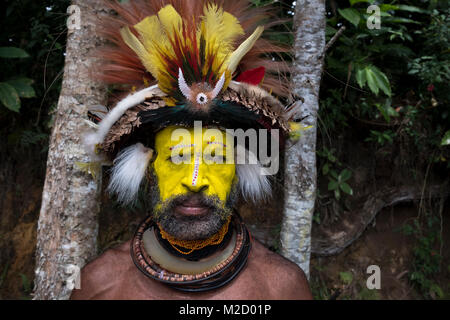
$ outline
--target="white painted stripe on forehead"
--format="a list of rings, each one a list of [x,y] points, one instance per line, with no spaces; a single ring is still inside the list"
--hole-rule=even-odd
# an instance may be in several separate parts
[[[206,143],[210,145],[213,144],[221,145],[226,148],[227,147],[226,144],[225,144],[221,142],[211,141],[209,141]]]
[[[196,186],[198,177],[199,170],[200,160],[202,153],[197,151],[196,153],[195,151],[194,166],[192,176],[192,186]]]

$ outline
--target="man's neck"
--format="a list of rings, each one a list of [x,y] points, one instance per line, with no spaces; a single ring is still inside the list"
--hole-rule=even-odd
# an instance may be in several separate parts
[[[222,248],[217,250],[210,255],[196,261],[191,261],[185,258],[173,254],[166,249],[158,238],[159,229],[150,216],[139,226],[131,243],[131,255],[134,263],[141,272],[148,277],[166,284],[176,289],[190,292],[211,290],[222,286],[231,281],[240,271],[246,263],[251,246],[249,234],[245,226],[239,216],[235,215],[232,219],[230,230],[231,234],[227,244]]]

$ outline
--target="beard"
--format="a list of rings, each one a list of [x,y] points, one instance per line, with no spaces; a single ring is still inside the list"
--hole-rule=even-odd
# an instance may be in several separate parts
[[[152,171],[151,178],[150,194],[153,220],[157,222],[164,231],[179,240],[201,240],[206,239],[219,232],[222,227],[227,220],[233,213],[233,208],[238,198],[237,183],[233,182],[230,193],[225,201],[220,200],[217,196],[209,196],[201,192],[187,192],[184,194],[174,196],[164,201],[160,200],[160,193],[156,175]],[[190,216],[178,214],[176,208],[188,201],[195,201],[196,204],[207,209],[206,214]]]

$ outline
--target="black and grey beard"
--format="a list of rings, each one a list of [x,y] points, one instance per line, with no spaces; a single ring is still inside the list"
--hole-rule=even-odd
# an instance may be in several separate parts
[[[198,193],[187,192],[186,194],[175,196],[165,201],[161,202],[158,182],[153,172],[152,177],[150,191],[149,189],[151,200],[152,212],[155,222],[159,223],[162,229],[169,234],[179,240],[200,240],[208,238],[217,233],[222,227],[227,220],[233,213],[233,207],[238,199],[237,183],[233,183],[232,189],[225,203],[216,196],[208,196],[202,193],[200,196]],[[181,216],[174,213],[174,208],[193,195],[201,197],[201,204],[210,208],[209,213],[202,216]],[[157,205],[160,205],[160,209],[156,210]]]

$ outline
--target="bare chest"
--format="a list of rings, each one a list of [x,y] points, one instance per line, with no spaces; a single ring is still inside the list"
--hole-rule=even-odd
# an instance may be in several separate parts
[[[220,288],[209,291],[201,292],[184,292],[171,288],[168,286],[148,278],[136,269],[129,270],[119,282],[106,292],[108,299],[125,299],[148,300],[166,300],[170,299],[183,300],[194,300],[198,299],[205,300],[215,300],[234,299],[238,300],[261,299],[270,299],[270,290],[263,280],[253,276],[247,267],[230,283]]]

